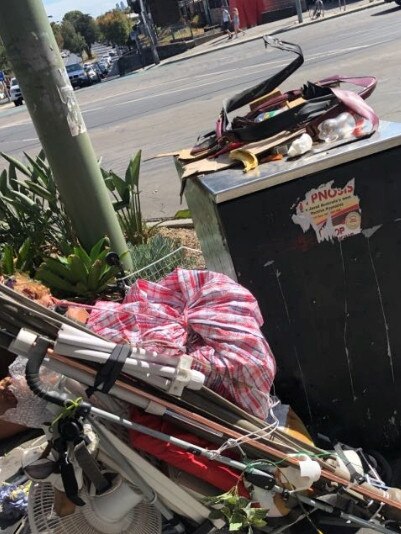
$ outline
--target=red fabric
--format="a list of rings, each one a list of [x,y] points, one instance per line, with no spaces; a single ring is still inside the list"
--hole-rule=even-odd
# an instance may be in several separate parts
[[[261,15],[265,9],[264,10],[264,5],[263,0],[230,0],[230,9],[231,13],[234,8],[238,8],[239,12],[240,22],[240,27],[243,28],[251,27],[256,25],[260,22]]]
[[[273,382],[276,370],[274,357],[267,342],[260,331],[263,321],[257,302],[250,292],[225,275],[206,271],[193,271],[178,269],[158,283],[139,280],[130,289],[123,303],[99,302],[91,313],[88,323],[89,328],[104,337],[118,343],[127,342],[169,356],[180,356],[184,351],[193,357],[193,368],[205,374],[207,386],[256,416],[266,419],[271,405],[269,393]]]
[[[216,487],[226,492],[238,483],[241,474],[229,467],[214,461],[209,460],[185,451],[177,446],[171,444],[135,431],[129,430],[130,441],[133,448],[145,451],[155,457]],[[216,448],[207,441],[201,438],[185,432],[181,429],[157,416],[147,414],[138,409],[134,408],[131,413],[131,420],[148,428],[162,432],[171,436],[177,437],[194,445],[211,450]],[[238,486],[239,492],[242,496],[250,497],[241,480]]]

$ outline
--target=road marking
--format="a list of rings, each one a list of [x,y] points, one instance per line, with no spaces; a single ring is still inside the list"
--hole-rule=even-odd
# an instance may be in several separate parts
[[[103,107],[98,107],[93,109],[83,110],[81,112],[82,114],[96,111],[104,110],[106,106],[101,106]]]
[[[5,124],[7,125],[0,126],[0,129],[4,129],[21,126],[31,123],[31,120],[25,120],[23,121],[11,123]]]
[[[195,87],[204,87],[237,79],[241,77],[244,71],[253,72],[257,72],[262,69],[285,66],[287,64],[281,60],[277,59],[272,61],[261,62],[257,64],[231,68],[211,73],[205,73],[190,78],[177,78],[173,80],[166,80],[148,85],[142,83],[140,87],[132,88],[127,91],[123,91],[92,100],[89,104],[100,102],[122,96],[128,95],[142,91],[146,91],[171,84],[177,84],[177,81],[182,81],[186,84],[177,89],[171,89],[157,93],[142,96],[122,102],[113,103],[95,108],[83,110],[82,113],[89,113],[104,110],[106,108],[118,107],[163,96],[166,96],[191,90]],[[305,62],[309,63],[322,57],[331,57],[343,54],[377,46],[388,42],[388,38],[391,32],[387,32],[385,39],[371,43],[336,49],[329,52],[321,52],[311,55],[306,58]],[[30,119],[18,122],[10,123],[0,126],[1,130],[32,124]],[[213,75],[216,79],[211,81],[199,84],[198,79],[209,78]],[[221,76],[235,71],[236,76],[227,76],[221,79]],[[28,143],[38,139],[23,140]],[[398,33],[397,29],[392,33]]]

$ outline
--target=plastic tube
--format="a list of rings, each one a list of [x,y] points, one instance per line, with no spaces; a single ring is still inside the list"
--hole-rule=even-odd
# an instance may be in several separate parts
[[[63,325],[58,334],[58,341],[62,343],[69,344],[79,347],[97,350],[104,352],[111,352],[116,347],[115,343],[104,340],[94,335],[92,336],[84,332],[74,329],[69,326]],[[133,346],[131,346],[131,350],[136,359],[157,363],[164,365],[169,365],[175,367],[179,364],[180,358],[162,355],[155,352],[149,352],[144,349]]]
[[[177,369],[172,367],[138,360],[130,357],[128,357],[124,365],[123,369],[127,374],[138,373],[153,374],[173,379],[178,375]],[[110,353],[97,351],[97,350],[75,348],[71,345],[68,345],[57,341],[53,349],[58,353],[65,356],[81,359],[98,363],[106,363],[110,356]]]
[[[183,368],[175,368],[168,366],[138,360],[128,357],[123,367],[123,371],[132,376],[134,376],[167,390],[171,385],[165,378],[172,382],[176,381],[189,389],[198,390],[203,386],[205,378],[203,374],[195,370],[188,369],[188,362],[183,362]],[[110,356],[110,353],[102,352],[86,349],[77,349],[72,345],[57,342],[55,345],[55,351],[61,355],[80,360],[84,360],[97,363],[106,363]]]

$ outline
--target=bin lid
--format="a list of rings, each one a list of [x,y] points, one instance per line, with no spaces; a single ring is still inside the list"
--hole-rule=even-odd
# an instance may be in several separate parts
[[[328,150],[319,151],[318,153],[309,153],[298,159],[290,161],[284,160],[263,164],[257,170],[245,173],[240,169],[229,169],[211,174],[202,175],[197,178],[213,199],[215,203],[221,203],[303,177],[307,175],[346,163],[353,160],[369,156],[376,153],[396,147],[401,145],[401,123],[381,121],[378,131],[369,138],[351,142]]]

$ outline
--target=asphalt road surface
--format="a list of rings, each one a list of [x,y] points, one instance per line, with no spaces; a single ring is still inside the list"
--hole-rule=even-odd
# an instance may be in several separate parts
[[[179,184],[172,159],[149,159],[157,154],[191,146],[200,132],[212,129],[223,99],[263,79],[285,64],[291,57],[274,50],[265,50],[262,41],[258,40],[218,51],[182,62],[156,68],[78,91],[78,98],[97,154],[102,157],[103,166],[119,173],[124,173],[129,157],[142,148],[144,161],[141,176],[142,202],[145,216],[151,218],[171,216],[179,209]],[[401,103],[400,99],[401,71],[399,46],[401,35],[401,9],[392,3],[290,31],[281,35],[282,39],[298,43],[303,48],[306,60],[304,66],[284,84],[288,88],[298,87],[308,80],[315,81],[333,74],[377,76],[380,82],[369,102],[383,120],[401,121]],[[36,133],[25,107],[16,109],[0,111],[0,146],[2,151],[19,156],[25,151],[34,155],[40,150]]]

